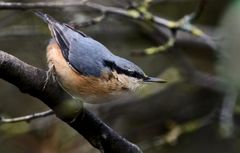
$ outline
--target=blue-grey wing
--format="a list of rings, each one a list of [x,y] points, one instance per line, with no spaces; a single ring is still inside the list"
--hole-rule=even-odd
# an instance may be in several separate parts
[[[104,69],[105,73],[108,68],[103,64],[106,59],[110,59],[114,57],[114,55],[104,46],[98,42],[89,37],[84,37],[77,35],[71,40],[70,45],[68,57],[69,62],[73,68],[77,70],[80,73],[84,75],[89,75],[99,77],[103,71]]]

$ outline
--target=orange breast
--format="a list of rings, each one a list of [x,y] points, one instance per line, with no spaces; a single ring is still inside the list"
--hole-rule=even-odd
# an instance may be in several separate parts
[[[53,42],[48,45],[47,50],[47,58],[49,66],[54,66],[57,79],[61,84],[71,95],[75,96],[79,96],[84,98],[90,96],[105,96],[109,94],[118,93],[124,90],[129,90],[134,89],[138,86],[138,82],[139,81],[134,78],[130,78],[123,74],[117,74],[115,71],[110,74],[106,73],[105,74],[103,70],[103,74],[102,77],[98,78],[91,76],[86,76],[82,75],[74,70],[66,61],[64,58],[60,49],[56,42]]]

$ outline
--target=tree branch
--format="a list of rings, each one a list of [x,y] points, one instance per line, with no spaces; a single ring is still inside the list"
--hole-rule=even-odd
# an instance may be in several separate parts
[[[157,25],[166,27],[170,29],[175,29],[182,30],[197,36],[205,36],[205,35],[201,30],[196,27],[192,25],[191,24],[191,29],[190,26],[185,26],[183,22],[179,21],[171,21],[152,14],[146,9],[144,12],[136,8],[130,9],[124,9],[116,7],[107,6],[93,2],[90,2],[86,0],[81,0],[83,1],[73,2],[38,2],[30,3],[10,2],[0,2],[0,9],[14,9],[14,10],[18,9],[22,10],[29,9],[52,8],[72,7],[76,7],[83,6],[87,7],[100,11],[104,13],[121,15],[122,16],[137,20],[144,21],[149,21]]]
[[[0,50],[0,78],[1,78],[16,86],[23,92],[31,95],[41,100],[52,109],[60,119],[64,121],[87,139],[94,147],[98,148],[101,152],[106,153],[141,153],[142,151],[135,145],[129,142],[123,138],[114,131],[99,119],[93,114],[87,110],[82,107],[81,102],[76,101],[70,96],[52,79],[48,80],[48,84],[46,86],[43,91],[44,82],[48,76],[45,71],[32,66],[25,63],[15,57],[4,52]]]
[[[10,118],[0,117],[0,123],[13,123],[20,122],[24,121],[29,122],[34,119],[40,118],[52,115],[55,113],[51,110],[47,110],[47,111],[36,113],[24,116],[14,118]]]
[[[214,41],[197,27],[193,25],[189,22],[191,18],[192,20],[196,19],[200,15],[205,4],[205,0],[202,0],[198,6],[196,12],[189,15],[184,16],[183,18],[177,21],[173,21],[157,16],[153,14],[148,10],[147,6],[136,6],[132,8],[127,9],[103,5],[98,3],[92,2],[85,0],[74,2],[38,2],[30,3],[10,2],[6,2],[0,1],[0,9],[11,9],[18,10],[16,9],[22,10],[31,9],[52,8],[75,7],[87,7],[101,12],[105,15],[112,14],[125,17],[133,20],[134,21],[140,21],[145,24],[149,25],[155,28],[159,33],[163,37],[169,37],[168,32],[172,30],[176,30],[181,32],[184,34],[189,34],[189,38],[185,39],[186,35],[177,37],[177,41],[187,41],[192,44],[201,45],[205,45],[212,49],[212,50],[216,50],[217,47]]]

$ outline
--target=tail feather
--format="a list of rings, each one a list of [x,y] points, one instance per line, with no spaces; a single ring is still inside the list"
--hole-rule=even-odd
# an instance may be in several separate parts
[[[57,22],[54,18],[40,11],[36,11],[34,12],[35,14],[36,15],[40,18],[45,22],[49,24],[52,24]]]
[[[47,23],[52,36],[58,44],[61,49],[62,52],[65,59],[68,60],[69,43],[64,33],[63,28],[66,26],[60,23],[52,17],[46,14],[39,11],[37,11],[35,12],[34,13],[45,22]]]

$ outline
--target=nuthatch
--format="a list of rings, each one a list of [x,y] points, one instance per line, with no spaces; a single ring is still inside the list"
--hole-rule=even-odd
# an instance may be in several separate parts
[[[161,83],[166,82],[159,78],[155,78],[147,76],[143,71],[143,70],[133,63],[125,59],[115,55],[108,50],[105,46],[81,32],[66,24],[58,22],[55,19],[48,15],[40,12],[36,12],[36,15],[42,19],[48,24],[51,34],[53,38],[50,42],[47,48],[47,58],[49,67],[53,67],[54,73],[57,80],[64,89],[70,94],[75,97],[102,96],[106,95],[110,95],[124,91],[130,91],[134,90],[138,87],[145,82],[156,82]]]

